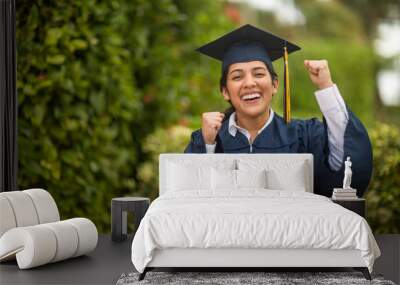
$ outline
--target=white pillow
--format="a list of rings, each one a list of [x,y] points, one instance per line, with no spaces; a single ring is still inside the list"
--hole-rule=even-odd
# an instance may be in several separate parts
[[[265,169],[261,170],[238,170],[220,169],[212,168],[212,190],[236,190],[242,188],[267,188],[266,173]]]
[[[266,170],[264,169],[262,170],[238,170],[236,171],[237,177],[237,187],[240,188],[267,188],[267,183]]]
[[[218,169],[213,167],[211,172],[212,174],[212,189],[215,190],[221,189],[230,190],[236,190],[237,188],[236,170],[228,169]]]
[[[271,169],[267,170],[267,189],[280,190],[301,191],[305,192],[307,188],[307,183],[304,163],[300,163],[292,166],[292,167],[284,169]]]
[[[182,164],[178,164],[171,162],[168,165],[168,170],[167,187],[169,191],[181,191],[190,190],[211,189],[211,167],[195,166],[187,166]]]

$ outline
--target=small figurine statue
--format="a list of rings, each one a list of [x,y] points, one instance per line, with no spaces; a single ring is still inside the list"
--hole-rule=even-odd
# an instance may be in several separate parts
[[[352,174],[351,165],[352,167],[352,162],[350,161],[350,157],[347,157],[347,160],[345,162],[344,181],[343,179],[343,189],[352,189],[350,185],[351,185]]]

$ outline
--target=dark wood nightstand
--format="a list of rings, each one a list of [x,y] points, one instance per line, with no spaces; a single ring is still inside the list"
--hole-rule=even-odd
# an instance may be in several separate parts
[[[118,198],[113,198],[111,204],[112,232],[111,236],[113,241],[124,241],[127,237],[127,212],[130,212],[134,214],[136,229],[137,229],[148,208],[150,203],[150,199],[141,197],[120,197]]]
[[[333,202],[338,204],[345,208],[354,212],[365,218],[365,215],[366,203],[364,198],[347,199],[334,199],[330,198]]]

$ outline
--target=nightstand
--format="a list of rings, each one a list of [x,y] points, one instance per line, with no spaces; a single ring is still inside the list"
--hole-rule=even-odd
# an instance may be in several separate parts
[[[345,208],[354,212],[365,218],[365,213],[366,203],[364,198],[347,199],[348,200],[342,199],[334,199],[330,198],[333,202],[338,204]]]
[[[112,232],[111,236],[113,241],[124,241],[127,237],[127,212],[130,212],[134,214],[136,229],[137,229],[148,208],[150,203],[150,199],[141,197],[122,197],[118,198],[113,198],[111,202],[111,206]]]

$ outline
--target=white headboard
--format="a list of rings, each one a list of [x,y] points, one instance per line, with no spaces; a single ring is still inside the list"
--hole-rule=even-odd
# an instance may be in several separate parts
[[[286,161],[291,163],[296,162],[304,162],[305,170],[307,182],[308,180],[306,191],[313,193],[313,154],[248,154],[178,154],[169,153],[167,154],[160,154],[159,159],[159,195],[165,194],[168,176],[167,173],[167,166],[169,161],[174,162],[178,162],[187,161],[191,163],[200,164],[204,165],[208,164],[212,165],[222,161],[227,162],[231,161],[233,163],[241,158],[251,158],[260,161],[264,161],[267,163],[281,163]]]

